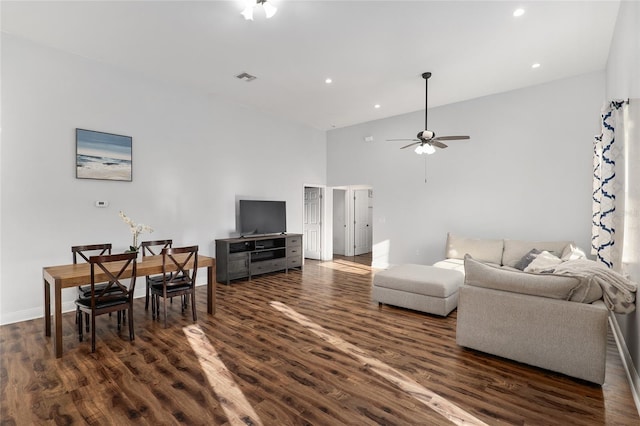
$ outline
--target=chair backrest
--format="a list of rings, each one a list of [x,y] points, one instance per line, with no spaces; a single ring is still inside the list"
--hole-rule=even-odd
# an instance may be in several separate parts
[[[141,243],[142,253],[143,257],[148,256],[157,255],[161,254],[161,250],[167,248],[172,248],[172,239],[165,239],[167,240],[145,241]]]
[[[73,263],[77,264],[79,260],[83,260],[89,264],[89,257],[93,255],[96,256],[111,255],[112,245],[111,243],[107,244],[100,244],[88,245],[72,246],[71,249],[73,257]],[[91,252],[93,253],[86,253]]]
[[[164,248],[161,253],[163,257],[163,270],[164,278],[163,283],[168,286],[175,284],[183,284],[187,283],[191,285],[195,285],[197,270],[198,245],[193,246],[174,248]],[[174,267],[178,269],[171,273]],[[189,265],[192,260],[193,264]]]
[[[120,300],[124,297],[132,299],[135,288],[137,263],[136,262],[137,253],[128,253],[112,255],[91,256],[89,260],[91,267],[91,288],[92,308],[94,308],[96,303],[102,303],[111,300]],[[96,281],[96,275],[104,272],[107,278]],[[104,282],[108,283],[103,287],[96,288],[96,284]],[[121,281],[129,278],[130,281],[128,286]],[[120,262],[120,264],[111,266],[108,264]]]

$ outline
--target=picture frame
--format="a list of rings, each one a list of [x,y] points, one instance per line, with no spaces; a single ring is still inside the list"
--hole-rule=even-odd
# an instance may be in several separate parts
[[[132,137],[104,132],[76,128],[76,179],[88,179],[122,181],[132,182]]]

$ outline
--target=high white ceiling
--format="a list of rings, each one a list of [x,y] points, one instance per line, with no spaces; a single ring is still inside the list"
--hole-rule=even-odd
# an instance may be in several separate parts
[[[429,107],[456,102],[604,69],[619,5],[618,1],[331,1],[271,0],[278,8],[277,14],[268,21],[258,9],[254,21],[246,21],[240,14],[242,1],[3,1],[1,5],[2,31],[172,84],[186,85],[219,98],[247,105],[322,129],[329,129],[424,109],[424,82],[420,73],[430,70],[434,75],[429,81]],[[234,78],[243,71],[259,77],[250,84]],[[512,14],[519,6],[527,12],[517,19]],[[324,82],[327,76],[334,80],[330,86]],[[542,65],[537,69],[530,68],[535,61]]]

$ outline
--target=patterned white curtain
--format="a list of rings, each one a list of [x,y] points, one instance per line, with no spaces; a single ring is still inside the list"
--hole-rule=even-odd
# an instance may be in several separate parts
[[[603,108],[601,116],[601,134],[596,136],[594,142],[593,165],[592,232],[592,246],[591,253],[596,256],[598,261],[617,271],[622,272],[625,224],[626,172],[627,167],[625,141],[624,122],[626,101],[613,100]]]

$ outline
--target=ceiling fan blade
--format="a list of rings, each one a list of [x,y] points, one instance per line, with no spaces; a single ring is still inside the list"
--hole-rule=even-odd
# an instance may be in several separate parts
[[[436,147],[441,148],[446,148],[449,146],[441,142],[436,139],[432,139],[432,140],[428,142],[430,144]]]
[[[470,137],[468,136],[438,136],[434,139],[437,140],[463,140],[470,139]]]
[[[404,138],[402,139],[388,139],[385,141],[413,141],[418,142],[421,140],[414,138]]]
[[[417,141],[417,142],[412,143],[408,145],[402,147],[399,149],[403,149],[416,145],[423,143],[421,141]]]

